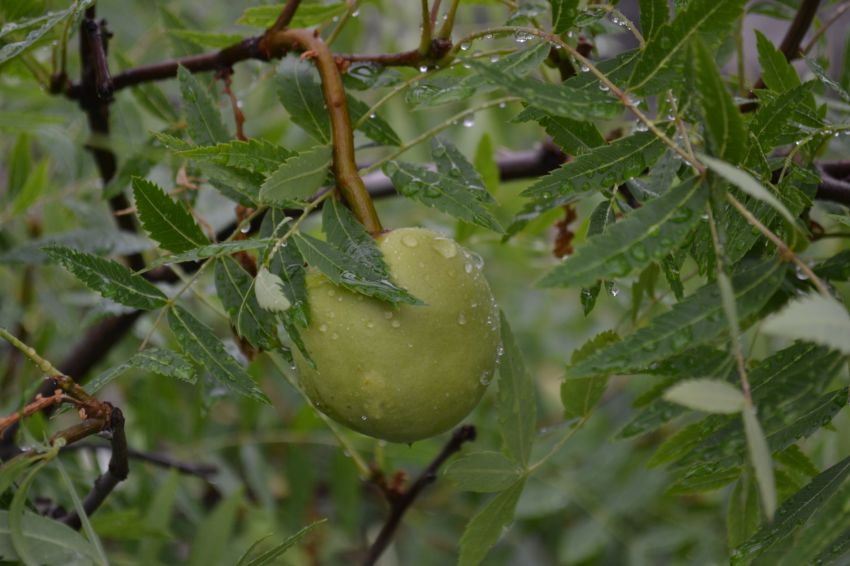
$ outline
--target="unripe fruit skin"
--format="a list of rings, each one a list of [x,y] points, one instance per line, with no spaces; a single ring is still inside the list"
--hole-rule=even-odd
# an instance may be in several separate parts
[[[422,300],[426,305],[393,305],[352,292],[330,282],[325,276],[311,269],[307,275],[311,322],[300,334],[317,367],[313,368],[296,350],[295,357],[303,389],[315,405],[333,419],[366,435],[397,442],[411,442],[444,432],[464,418],[478,403],[495,371],[500,340],[498,310],[478,260],[458,244],[430,230],[404,227],[380,236],[377,241],[394,282]]]

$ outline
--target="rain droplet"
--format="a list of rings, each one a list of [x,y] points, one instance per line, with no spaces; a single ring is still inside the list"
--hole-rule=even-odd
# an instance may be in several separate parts
[[[457,321],[459,325],[465,325],[467,321],[466,315],[462,310],[458,315]]]
[[[463,120],[462,125],[467,128],[470,128],[474,126],[474,120],[472,117],[468,117]]]
[[[600,82],[599,89],[604,92],[608,92],[610,90],[609,87],[605,84]]]
[[[470,49],[471,45],[472,44],[467,43],[463,43],[460,45],[460,49],[463,51],[467,51]]]
[[[499,56],[497,55],[492,55],[490,58],[490,62],[493,63],[495,63],[499,61]]]
[[[369,418],[365,415],[362,415],[361,418],[362,421],[367,421],[368,419]]]
[[[390,311],[384,311],[384,318],[389,320],[389,319],[393,318],[393,313]]]
[[[358,16],[359,18],[360,13],[359,9],[352,12],[351,17],[357,18]]]
[[[321,324],[319,328],[320,332],[325,333],[327,332],[328,328],[329,327],[325,324]]]
[[[339,337],[338,333],[335,332],[331,334],[331,339],[333,340],[337,340]]]
[[[250,228],[250,223],[249,223],[240,228],[240,232],[243,234],[248,234],[246,233],[250,232],[251,226]]]
[[[468,274],[472,273],[473,267],[472,263],[468,262],[467,261],[464,265],[464,271]]]
[[[422,73],[424,73],[428,71],[428,66],[426,65],[422,65],[419,67],[419,71]]]
[[[619,288],[615,285],[611,285],[609,289],[609,293],[612,297],[616,297],[619,293],[620,292]]]
[[[417,247],[419,242],[414,236],[410,235],[406,235],[402,237],[402,242],[406,247],[412,248]]]
[[[444,257],[448,259],[455,257],[457,254],[457,248],[453,241],[445,238],[436,238],[432,245],[434,249]]]
[[[394,328],[399,328],[401,325],[400,321],[396,320],[394,320],[391,322],[391,326]]]

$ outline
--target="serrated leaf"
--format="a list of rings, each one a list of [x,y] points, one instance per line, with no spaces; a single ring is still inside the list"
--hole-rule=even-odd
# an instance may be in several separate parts
[[[723,161],[703,154],[698,154],[699,159],[703,162],[713,171],[752,197],[768,204],[783,216],[792,226],[796,226],[796,219],[779,199],[746,171]]]
[[[640,16],[640,29],[645,39],[652,39],[662,26],[668,23],[669,19],[669,8],[666,0],[639,0]]]
[[[270,273],[280,277],[283,283],[283,289],[292,306],[287,312],[285,319],[290,318],[302,326],[307,326],[309,312],[307,291],[306,287],[304,261],[297,247],[287,242],[279,247],[269,266]],[[288,218],[284,209],[272,208],[267,213],[260,228],[260,236],[271,236],[271,241],[275,241],[284,236],[287,229]],[[288,333],[291,327],[287,326]]]
[[[297,55],[286,55],[277,67],[276,84],[278,97],[294,123],[301,127],[321,144],[326,145],[331,143],[330,119],[325,104],[321,89],[321,85],[314,68],[309,62],[301,60]]]
[[[208,161],[222,165],[244,169],[264,174],[269,174],[273,172],[285,161],[297,153],[265,140],[253,138],[246,141],[234,140],[210,146],[198,146],[177,151],[176,154],[195,160]]]
[[[548,114],[537,108],[528,107],[516,117],[515,121],[535,120],[542,126],[548,135],[552,137],[552,141],[562,148],[566,154],[574,156],[585,153],[596,147],[605,145],[605,140],[597,128],[592,122],[576,120],[559,116]]]
[[[647,326],[626,337],[620,342],[604,349],[573,367],[570,373],[571,378],[584,377],[641,368],[675,353],[688,345],[692,347],[709,341],[723,334],[727,328],[716,283],[710,282],[676,305],[670,311],[652,318]],[[773,259],[742,265],[733,277],[738,314],[742,320],[759,311],[773,294],[783,280],[786,268]]]
[[[145,310],[149,310],[165,306],[168,300],[164,293],[155,286],[140,276],[135,274],[119,263],[59,246],[47,246],[42,249],[52,260],[62,265],[89,288],[112,300],[127,306]]]
[[[665,392],[664,399],[696,410],[712,413],[725,413],[730,414],[740,412],[744,406],[745,399],[740,390],[724,381],[708,379],[690,379],[676,384]]]
[[[406,291],[396,286],[386,279],[373,279],[374,273],[361,273],[356,271],[360,266],[342,252],[328,243],[317,239],[305,234],[294,234],[293,239],[306,262],[320,271],[332,282],[358,293],[393,303],[402,303],[415,304],[419,302]]]
[[[207,245],[178,254],[165,255],[155,259],[148,264],[148,270],[163,265],[193,261],[197,261],[213,257],[224,255],[230,255],[234,253],[262,248],[270,244],[272,240],[264,239],[250,239],[246,240],[240,240],[226,241]]]
[[[476,195],[476,191],[450,177],[429,170],[422,166],[403,162],[391,161],[384,165],[384,171],[398,191],[405,196],[419,201],[429,206],[440,210],[457,218],[500,233],[504,230],[496,218],[484,205]]]
[[[503,529],[512,521],[517,503],[525,485],[525,480],[521,479],[510,487],[493,498],[473,517],[467,525],[460,542],[460,555],[458,561],[458,566],[475,566],[481,563],[491,548],[503,534]]]
[[[798,492],[783,502],[778,510],[776,520],[763,526],[748,540],[732,552],[731,564],[744,564],[764,553],[781,544],[794,534],[823,504],[831,500],[834,493],[844,485],[850,471],[850,458],[846,458],[818,475]]]
[[[504,353],[500,361],[499,372],[498,408],[500,429],[506,451],[524,469],[528,464],[536,433],[537,412],[534,382],[525,366],[522,354],[515,341],[504,313],[500,311],[501,336]]]
[[[725,84],[714,57],[707,49],[702,41],[697,38],[694,43],[694,57],[696,80],[705,123],[716,154],[724,160],[734,164],[740,163],[745,154],[747,135],[742,118]]]
[[[845,281],[850,279],[850,250],[843,250],[822,262],[814,266],[813,270],[815,274],[824,279],[839,281]]]
[[[782,566],[794,566],[800,564],[820,564],[824,563],[839,564],[846,561],[847,556],[842,556],[846,551],[847,543],[845,539],[850,528],[850,506],[846,503],[850,497],[850,487],[845,483],[823,507],[816,512],[796,535],[794,545],[786,549],[778,558],[782,558],[777,562]],[[817,562],[820,557],[823,561]]]
[[[283,312],[287,310],[291,307],[291,303],[283,291],[283,282],[280,277],[270,272],[267,268],[263,267],[259,271],[255,280],[255,294],[259,305],[264,309],[274,312]]]
[[[828,72],[824,69],[813,59],[803,54],[803,58],[809,68],[822,83],[838,95],[842,100],[848,104],[850,104],[850,93],[836,81],[829,76]]]
[[[759,63],[762,71],[762,79],[767,87],[778,92],[784,92],[800,85],[800,80],[795,69],[788,61],[783,53],[762,33],[757,28],[755,31]]]
[[[645,168],[652,165],[664,152],[664,146],[652,132],[639,132],[633,135],[618,140],[609,145],[597,147],[567,163],[541,179],[521,194],[532,199],[520,212],[507,233],[511,234],[516,233],[523,225],[546,209],[573,202],[588,193],[614,186],[642,173]]]
[[[87,393],[93,395],[129,369],[133,368],[154,373],[166,377],[172,377],[193,384],[197,381],[195,369],[189,361],[175,352],[155,347],[151,347],[136,353],[124,363],[103,372],[87,383],[84,387]]]
[[[517,481],[522,473],[516,462],[506,457],[503,453],[494,451],[480,451],[467,453],[451,462],[445,470],[445,476],[457,485],[458,489],[465,491],[482,492],[496,492],[501,491],[509,487]]]
[[[777,499],[771,452],[768,446],[765,436],[752,405],[746,404],[743,411],[744,430],[746,435],[750,460],[754,469],[756,481],[759,487],[763,509],[768,520],[772,521],[777,507]]]
[[[4,24],[4,32],[0,37],[7,35],[13,31],[29,29],[24,38],[19,40],[5,39],[0,50],[0,66],[8,61],[34,46],[57,25],[70,18],[74,18],[93,3],[91,0],[75,0],[67,9],[48,12],[42,15],[22,21]]]
[[[468,60],[470,64],[492,83],[497,85],[513,96],[517,96],[530,105],[552,114],[578,120],[585,120],[589,118],[612,118],[623,111],[619,101],[606,92],[599,89],[577,89],[566,83],[559,84],[545,83],[532,79],[519,77],[511,73],[502,71],[493,65],[486,65],[474,60]]]
[[[375,113],[371,113],[369,117],[360,124],[357,129],[374,141],[380,144],[388,146],[401,146],[401,139],[389,123]],[[346,98],[352,123],[360,123],[361,118],[370,110],[370,106],[348,94],[347,93]]]
[[[437,168],[438,173],[445,176],[451,177],[474,190],[473,194],[482,202],[493,205],[496,201],[488,191],[480,174],[459,150],[450,142],[435,136],[431,141],[431,154]]]
[[[255,348],[266,351],[271,350],[276,346],[276,322],[274,317],[270,312],[259,305],[257,297],[254,291],[254,280],[248,272],[233,258],[229,256],[223,256],[217,260],[215,267],[215,282],[217,293],[238,334],[249,341]]]
[[[730,496],[726,517],[727,543],[730,548],[734,548],[746,540],[755,532],[758,527],[761,516],[757,493],[757,486],[749,473],[745,471],[735,485]]]
[[[579,3],[578,0],[549,0],[551,5],[552,17],[552,31],[556,34],[562,34],[567,32],[573,25],[577,16]]]
[[[538,285],[545,287],[581,285],[588,285],[601,278],[609,279],[628,275],[633,271],[644,267],[652,262],[661,260],[680,245],[700,218],[700,214],[709,193],[697,177],[684,182],[630,214],[623,220],[608,226],[602,234],[590,238],[570,256],[541,280]]]
[[[811,294],[790,303],[778,313],[768,318],[761,328],[766,333],[793,339],[799,339],[818,343],[850,356],[850,317],[845,306],[834,298],[828,298],[818,294]]]
[[[478,73],[462,76],[442,74],[440,76],[420,81],[408,91],[405,97],[406,102],[415,107],[426,107],[464,100],[474,95],[490,92],[498,88],[498,84],[492,84],[486,77]],[[526,75],[541,65],[548,55],[550,48],[548,42],[539,42],[508,54],[493,63],[492,67],[500,72],[507,73],[519,77]]]
[[[744,0],[691,0],[684,10],[679,11],[673,21],[660,27],[655,35],[648,40],[646,46],[642,51],[629,80],[629,90],[643,95],[654,94],[668,87],[670,82],[670,75],[684,56],[689,42],[699,34],[711,35],[712,39],[723,36],[725,31],[740,17],[744,4]]]
[[[598,204],[591,213],[588,226],[587,236],[588,238],[602,233],[607,226],[615,221],[612,202],[607,200]],[[580,296],[583,312],[585,318],[593,310],[596,304],[602,285],[602,281],[597,281],[595,284],[581,289]]]
[[[184,203],[173,201],[162,188],[151,182],[137,177],[132,182],[134,197],[138,216],[145,230],[151,238],[158,242],[163,249],[176,253],[180,253],[210,244],[209,240],[203,233]]]
[[[560,390],[560,397],[565,410],[565,420],[576,417],[583,418],[589,416],[592,410],[607,389],[608,375],[576,379],[567,379],[562,382]],[[616,342],[620,339],[617,333],[609,330],[599,334],[587,342],[580,348],[573,352],[571,359],[571,364],[575,364],[591,355],[598,350]],[[569,375],[569,366],[565,372]]]
[[[750,163],[755,154],[763,154],[787,139],[789,143],[797,138],[797,130],[793,129],[789,132],[789,123],[795,116],[795,111],[806,104],[810,95],[811,83],[805,83],[773,98],[760,103],[759,107],[750,123],[749,130],[757,144],[751,144],[745,163]]]
[[[187,120],[189,133],[194,141],[200,145],[213,145],[220,142],[225,142],[231,137],[224,125],[221,115],[208,91],[195,76],[183,66],[179,66],[177,76],[180,86],[181,95]]]
[[[279,205],[296,205],[305,201],[315,194],[325,181],[332,162],[332,154],[330,146],[318,146],[291,157],[281,164],[266,180],[260,188],[260,199],[264,202]]]
[[[308,27],[328,20],[344,12],[347,7],[346,2],[335,2],[327,4],[306,3],[298,8],[289,26],[290,28]],[[247,8],[237,20],[236,24],[260,28],[267,28],[272,26],[283,9],[284,4],[273,4],[269,5],[254,6]]]
[[[224,346],[210,328],[195,318],[188,311],[175,304],[168,312],[169,325],[184,353],[209,372],[212,377],[223,386],[231,391],[265,403],[269,402],[268,398],[257,386],[252,379],[235,359],[226,352]]]

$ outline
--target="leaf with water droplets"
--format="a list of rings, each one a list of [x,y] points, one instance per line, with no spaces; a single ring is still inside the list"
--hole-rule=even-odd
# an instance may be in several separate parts
[[[181,95],[189,132],[193,140],[200,145],[214,145],[221,142],[226,142],[231,136],[225,127],[220,113],[206,87],[186,68],[180,65],[177,72],[177,77],[180,84]]]
[[[158,242],[163,249],[176,253],[182,253],[211,243],[203,233],[184,203],[174,201],[157,185],[147,180],[136,177],[132,181],[134,198],[138,215],[145,230],[151,238]]]
[[[767,319],[762,328],[765,333],[781,336],[786,338],[806,340],[827,346],[850,356],[850,315],[844,305],[836,299],[816,294],[810,294],[787,305],[782,311]]]
[[[643,34],[646,39],[652,39],[657,32],[669,21],[669,8],[666,0],[639,0],[640,14],[640,28]]]
[[[273,350],[277,345],[276,328],[277,324],[273,314],[261,307],[254,289],[254,280],[251,276],[233,257],[223,256],[216,261],[215,270],[215,279],[216,291],[238,334],[249,342],[254,347],[264,351]]]
[[[683,182],[666,193],[632,212],[622,221],[609,225],[604,232],[589,239],[539,282],[541,287],[561,287],[590,284],[601,278],[608,279],[627,276],[634,270],[643,268],[654,261],[659,261],[680,246],[699,219],[709,193],[697,177]]]
[[[473,189],[449,176],[429,170],[422,166],[404,162],[390,161],[383,168],[386,175],[392,180],[393,184],[400,193],[460,219],[500,233],[505,231],[497,219],[476,194],[477,190]]]
[[[285,161],[296,154],[296,153],[269,141],[256,138],[252,138],[246,141],[240,140],[232,140],[214,145],[198,146],[177,150],[176,154],[198,161],[208,161],[219,165],[240,168],[266,175],[273,172]]]
[[[74,1],[66,10],[50,11],[36,17],[20,21],[5,23],[0,33],[0,37],[4,36],[16,31],[29,29],[24,38],[16,41],[9,38],[3,39],[3,44],[0,48],[0,66],[34,46],[57,25],[70,18],[74,18],[85,9],[93,4],[92,0]],[[10,5],[10,12],[3,15],[14,14],[14,10]]]
[[[447,140],[435,136],[431,141],[431,153],[436,165],[439,174],[453,178],[473,190],[473,195],[486,204],[494,204],[495,200],[488,191],[481,176],[475,168],[457,148],[456,146]]]
[[[772,42],[760,31],[756,28],[755,32],[759,63],[762,70],[762,80],[767,87],[778,92],[783,92],[799,86],[801,82],[797,73],[782,51],[774,46]]]
[[[550,0],[552,15],[552,31],[556,34],[565,34],[573,25],[577,16],[579,3],[578,0]]]
[[[665,358],[685,348],[708,342],[722,335],[728,327],[723,315],[721,302],[716,283],[710,282],[676,305],[671,310],[652,318],[646,326],[626,337],[620,342],[607,347],[573,367],[568,378],[584,377],[643,368],[654,362]],[[760,311],[778,288],[784,277],[786,266],[775,260],[769,259],[763,261],[743,264],[734,275],[733,280],[739,315],[742,320]]]
[[[142,277],[132,272],[124,266],[116,262],[61,246],[47,246],[41,249],[54,261],[62,265],[89,288],[112,300],[130,307],[146,310],[155,309],[166,305],[168,299],[162,291]]]
[[[786,541],[796,533],[803,524],[827,502],[834,500],[834,494],[847,484],[846,480],[850,474],[850,456],[819,474],[794,495],[784,501],[778,510],[775,522],[764,525],[748,540],[732,552],[731,560],[732,564],[745,564],[766,553],[771,555],[774,548],[783,549]],[[776,553],[780,556],[784,550]]]
[[[460,542],[460,555],[458,561],[458,566],[477,566],[486,556],[490,549],[502,535],[504,530],[513,519],[516,506],[525,484],[526,479],[522,478],[489,501],[467,524]]]
[[[527,466],[536,434],[537,407],[536,407],[534,382],[525,366],[522,354],[515,341],[504,313],[500,313],[501,334],[503,354],[499,367],[499,377],[498,406],[500,430],[507,453],[523,468]]]
[[[331,146],[318,146],[287,159],[265,180],[260,189],[260,199],[264,202],[283,206],[296,205],[305,201],[315,194],[325,181],[332,161]]]
[[[565,419],[577,417],[584,418],[590,415],[593,408],[598,402],[606,390],[609,376],[605,375],[576,379],[567,379],[561,383],[560,394],[561,400],[565,410]],[[573,352],[570,363],[575,364],[602,348],[619,341],[620,339],[616,332],[610,330],[600,333]],[[570,371],[568,366],[566,372],[568,376]]]
[[[384,279],[376,280],[372,278],[375,273],[364,273],[356,271],[362,268],[362,264],[355,262],[343,252],[328,243],[305,234],[295,234],[292,239],[303,257],[309,265],[318,269],[331,281],[352,291],[393,303],[421,304],[421,302],[406,291],[396,286],[388,280]]]
[[[269,402],[268,398],[257,386],[253,380],[238,362],[226,352],[224,346],[212,330],[178,305],[173,305],[168,312],[169,326],[176,337],[184,353],[202,367],[220,384],[231,391],[265,403]]]
[[[509,235],[515,234],[532,219],[546,210],[576,201],[585,196],[604,188],[610,188],[640,174],[664,153],[664,145],[652,132],[639,132],[606,145],[597,147],[567,163],[541,179],[521,194],[532,199],[522,209],[508,230]]]

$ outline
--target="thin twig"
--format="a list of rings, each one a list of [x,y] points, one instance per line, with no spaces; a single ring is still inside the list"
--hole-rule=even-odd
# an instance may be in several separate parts
[[[301,0],[288,0],[275,22],[269,31],[272,32],[282,31],[290,24],[300,4]]]
[[[465,424],[454,431],[449,441],[407,490],[400,492],[391,491],[385,492],[390,508],[390,513],[377,537],[370,547],[362,564],[364,566],[370,566],[376,563],[378,559],[388,546],[401,523],[402,518],[407,510],[425,488],[436,480],[438,470],[444,462],[461,448],[464,443],[475,439],[476,433],[474,426]]]
[[[128,449],[127,454],[130,459],[142,461],[161,468],[173,469],[183,474],[195,476],[205,479],[209,479],[219,473],[218,467],[212,464],[187,462],[175,459],[169,455],[156,452],[149,452],[131,449]],[[105,444],[83,443],[78,443],[67,447],[63,450],[92,450],[96,451],[112,449],[110,445]]]

